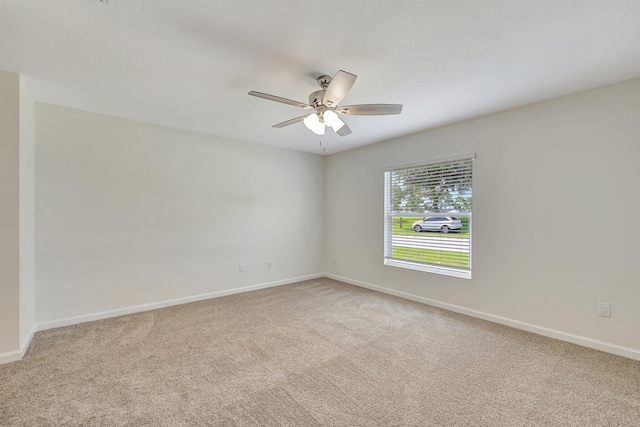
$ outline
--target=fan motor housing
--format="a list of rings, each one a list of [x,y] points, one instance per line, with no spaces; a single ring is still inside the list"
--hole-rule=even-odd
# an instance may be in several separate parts
[[[323,101],[326,90],[322,90],[316,91],[309,95],[309,104],[313,106],[315,108],[317,108],[323,105]]]

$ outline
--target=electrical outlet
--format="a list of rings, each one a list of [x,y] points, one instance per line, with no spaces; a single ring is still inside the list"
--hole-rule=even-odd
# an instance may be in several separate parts
[[[245,264],[239,264],[239,271],[240,273],[245,272]]]
[[[598,315],[604,317],[611,317],[611,307],[610,303],[600,302],[598,302]]]
[[[337,258],[335,255],[333,258],[333,263],[336,264],[337,264]]]
[[[272,269],[272,263],[273,262],[269,261],[267,263],[267,269]]]

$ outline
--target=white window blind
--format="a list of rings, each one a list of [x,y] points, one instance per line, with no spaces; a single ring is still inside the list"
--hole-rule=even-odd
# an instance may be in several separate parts
[[[469,278],[471,277],[471,232],[472,210],[472,174],[473,156],[439,162],[385,171],[385,193],[384,197],[385,229],[384,250],[385,264],[394,266]]]

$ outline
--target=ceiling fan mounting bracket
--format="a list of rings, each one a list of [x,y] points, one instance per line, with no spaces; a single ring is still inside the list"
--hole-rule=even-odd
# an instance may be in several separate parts
[[[322,75],[317,78],[317,81],[320,86],[323,90],[326,90],[331,82],[333,78],[327,75]]]

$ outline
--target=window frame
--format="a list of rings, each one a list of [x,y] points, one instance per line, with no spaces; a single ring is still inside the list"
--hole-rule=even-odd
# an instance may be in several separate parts
[[[469,269],[464,268],[423,263],[414,261],[391,258],[392,222],[394,217],[407,216],[436,216],[439,214],[424,215],[424,213],[412,212],[400,214],[393,214],[391,211],[391,206],[388,205],[391,200],[391,185],[390,176],[392,172],[400,170],[423,167],[437,164],[448,163],[459,161],[471,160],[471,192],[473,195],[473,173],[476,156],[475,153],[462,156],[445,158],[417,163],[394,166],[385,168],[384,173],[384,249],[383,253],[384,265],[462,278],[468,279],[472,279],[472,222],[473,202],[469,213],[462,213],[456,212],[454,216],[458,217],[469,217]],[[449,217],[454,213],[447,213]]]

